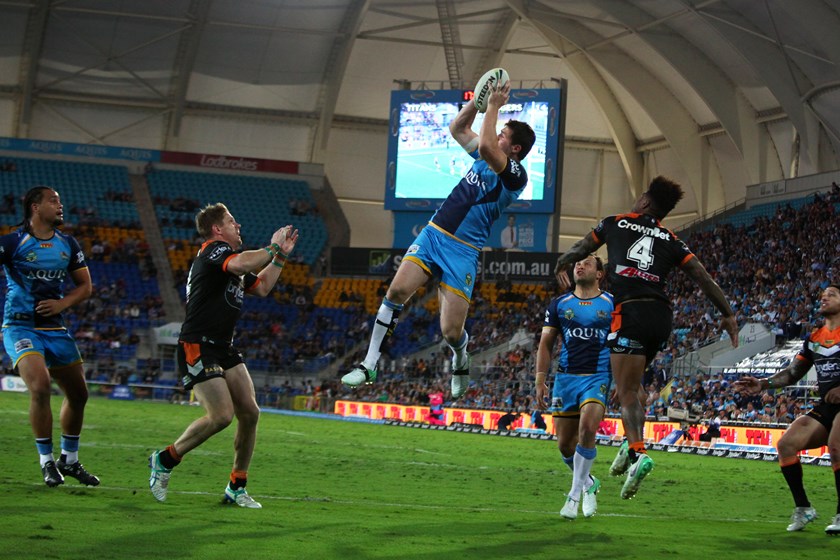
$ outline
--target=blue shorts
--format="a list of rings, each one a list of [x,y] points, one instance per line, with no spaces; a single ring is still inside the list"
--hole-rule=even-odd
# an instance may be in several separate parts
[[[439,278],[441,287],[455,293],[469,302],[476,278],[479,253],[476,249],[459,241],[430,223],[420,233],[404,255],[403,260],[408,260],[418,265],[435,278]]]
[[[605,373],[584,375],[576,374],[561,374],[556,375],[554,381],[550,411],[553,417],[580,417],[580,407],[590,402],[597,402],[606,408],[607,397],[611,380],[611,374]]]
[[[48,368],[59,368],[82,363],[81,355],[74,340],[66,330],[37,330],[25,327],[15,326],[11,326],[3,328],[3,338],[5,349],[11,360],[13,367],[25,356],[32,354],[37,354],[43,357]]]

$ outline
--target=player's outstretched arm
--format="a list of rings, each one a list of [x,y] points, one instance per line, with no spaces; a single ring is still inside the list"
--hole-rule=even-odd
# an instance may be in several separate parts
[[[732,384],[735,390],[745,392],[749,394],[756,394],[764,390],[784,387],[792,384],[805,377],[812,364],[807,360],[797,356],[789,366],[771,376],[764,378],[757,378],[753,376],[745,376]]]
[[[723,316],[721,320],[721,327],[728,333],[733,347],[738,347],[739,343],[737,322],[734,313],[721,288],[714,280],[696,256],[687,261],[682,268],[698,285],[707,297]]]

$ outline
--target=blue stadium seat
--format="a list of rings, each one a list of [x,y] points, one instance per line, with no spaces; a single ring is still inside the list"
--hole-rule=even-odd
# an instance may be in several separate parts
[[[289,200],[302,200],[314,206],[314,202],[307,184],[303,181],[207,173],[160,170],[148,175],[147,179],[153,199],[172,201],[182,198],[197,202],[199,207],[214,202],[224,202],[242,225],[243,239],[247,247],[255,247],[266,243],[277,226],[294,224],[301,231],[301,244],[296,251],[308,265],[314,263],[322,252],[327,239],[326,225],[318,215],[294,216],[289,207]],[[191,240],[196,236],[191,222],[195,214],[195,209],[180,212],[170,207],[167,202],[155,205],[155,210],[159,220],[168,220],[170,224],[161,228],[164,239]],[[175,224],[175,220],[186,220],[190,222],[189,227],[181,227]]]

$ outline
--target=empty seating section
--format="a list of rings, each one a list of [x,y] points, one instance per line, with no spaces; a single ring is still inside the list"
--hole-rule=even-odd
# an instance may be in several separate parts
[[[477,285],[478,295],[495,308],[506,308],[525,309],[532,301],[548,302],[552,296],[548,292],[545,285],[524,283],[516,284],[497,282],[483,282]],[[474,300],[476,295],[474,292]]]
[[[0,199],[6,200],[7,195],[14,197],[14,214],[6,213],[4,204],[3,222],[9,224],[7,220],[13,216],[13,222],[18,223],[22,218],[21,197],[33,186],[44,185],[53,187],[62,197],[66,222],[76,224],[83,223],[138,227],[139,217],[133,201],[128,171],[125,166],[82,163],[66,161],[3,157],[3,162],[14,162],[15,171],[0,172]]]
[[[361,304],[369,315],[375,314],[380,306],[384,293],[385,285],[381,279],[342,278],[325,278],[315,298],[314,302],[317,307],[324,307],[344,309],[352,307],[357,307]]]
[[[266,245],[274,231],[280,226],[291,224],[300,230],[300,239],[294,253],[306,263],[312,264],[323,251],[327,238],[326,227],[317,212],[307,183],[301,180],[279,179],[222,174],[159,170],[147,174],[147,179],[164,240],[186,240],[191,242],[197,237],[193,220],[197,209],[209,203],[224,202],[242,227],[241,233],[246,247],[252,248]],[[297,204],[302,203],[305,210],[301,211]]]
[[[281,283],[298,287],[307,287],[311,289],[314,288],[315,280],[311,274],[309,265],[297,263],[287,263],[282,273],[280,281]]]
[[[356,317],[349,325],[349,329],[358,328],[362,322],[366,322],[371,326],[387,288],[387,283],[380,279],[358,278],[325,278],[313,300],[317,310],[333,313],[332,317],[338,317],[337,311],[343,311],[347,317]],[[436,318],[438,303],[436,296],[425,300],[420,306],[414,305],[401,314],[399,328],[395,330],[389,342],[389,355],[400,356],[414,352],[439,340],[439,328]],[[361,335],[347,341],[348,347],[360,342],[367,342],[368,331],[364,331]],[[427,289],[422,286],[412,298],[413,302],[423,301]]]

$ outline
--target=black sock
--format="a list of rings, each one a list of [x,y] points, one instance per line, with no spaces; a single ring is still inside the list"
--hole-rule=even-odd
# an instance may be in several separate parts
[[[247,480],[246,478],[241,478],[237,477],[232,479],[229,484],[232,490],[237,490],[246,486]]]
[[[177,460],[173,457],[168,448],[159,453],[159,459],[162,466],[167,469],[172,469],[180,463],[180,460]]]
[[[834,469],[834,475],[835,483],[838,499],[837,510],[837,514],[840,515],[840,469]]]
[[[792,494],[796,507],[810,507],[811,505],[806,494],[803,483],[803,475],[801,463],[798,461],[792,464],[781,467],[781,470]]]

